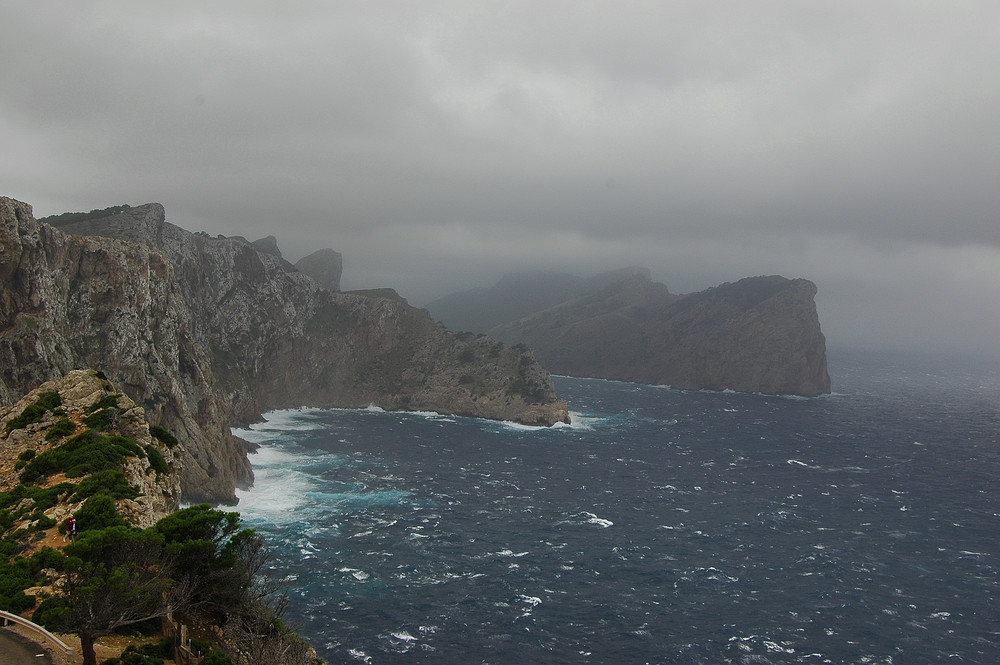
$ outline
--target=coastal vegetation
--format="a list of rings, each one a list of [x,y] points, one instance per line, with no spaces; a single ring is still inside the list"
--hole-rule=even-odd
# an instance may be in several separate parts
[[[293,664],[316,663],[315,652],[280,620],[287,599],[265,574],[269,553],[261,535],[243,526],[238,513],[218,510],[205,503],[175,511],[176,503],[143,528],[135,523],[137,506],[148,505],[154,493],[176,482],[172,448],[180,442],[163,427],[147,427],[126,396],[104,390],[108,383],[92,372],[78,372],[76,379],[92,391],[89,403],[65,405],[58,391],[41,392],[17,413],[7,413],[0,445],[0,603],[0,609],[22,615],[51,630],[79,636],[84,665],[98,665],[96,644],[101,637],[125,631],[147,635],[146,644],[132,646],[104,665],[154,665],[174,656],[175,638],[157,641],[163,622],[183,626],[208,665]]]

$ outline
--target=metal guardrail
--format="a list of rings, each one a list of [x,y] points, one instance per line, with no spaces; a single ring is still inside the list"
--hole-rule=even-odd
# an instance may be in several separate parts
[[[3,620],[3,625],[6,626],[8,621],[12,621],[42,635],[45,639],[49,641],[62,651],[64,655],[69,656],[75,652],[74,648],[67,645],[54,635],[43,627],[36,624],[20,616],[4,611],[0,610],[0,616]]]

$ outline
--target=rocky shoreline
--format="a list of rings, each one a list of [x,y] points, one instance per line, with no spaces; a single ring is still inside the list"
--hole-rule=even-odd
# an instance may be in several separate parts
[[[34,220],[30,205],[0,196],[0,367],[0,405],[11,404],[29,389],[79,367],[97,367],[143,409],[149,420],[176,433],[181,442],[183,500],[235,503],[235,488],[253,482],[245,443],[231,435],[230,427],[258,420],[265,410],[294,407],[363,407],[372,404],[388,409],[422,410],[542,425],[568,421],[566,405],[556,394],[549,375],[526,347],[510,347],[483,336],[452,333],[390,290],[346,294],[319,283],[284,260],[242,238],[212,237],[170,225],[160,204],[118,207],[67,220],[57,228]]]

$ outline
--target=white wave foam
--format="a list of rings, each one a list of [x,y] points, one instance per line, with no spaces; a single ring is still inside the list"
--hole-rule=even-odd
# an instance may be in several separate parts
[[[234,428],[233,433],[238,436],[243,436],[242,433],[253,432],[298,431],[305,431],[321,429],[322,425],[310,420],[309,416],[323,413],[327,410],[310,407],[300,407],[302,408],[275,410],[263,414],[263,422],[251,424],[248,428]]]
[[[305,502],[307,493],[313,488],[315,482],[308,476],[298,471],[276,467],[266,468],[255,469],[255,483],[250,489],[236,489],[240,512],[249,516],[255,516],[279,523],[298,519],[296,512]]]
[[[556,524],[590,524],[606,528],[613,526],[614,522],[600,517],[590,512],[585,511],[574,515],[573,515],[571,519],[561,521]]]
[[[359,649],[352,648],[347,650],[348,655],[357,660],[359,660],[365,663],[371,663],[373,659],[363,651]]]
[[[587,523],[592,524],[599,526],[603,528],[607,528],[613,526],[614,522],[603,518],[599,518],[596,515],[587,520]]]
[[[595,424],[602,422],[607,419],[602,417],[592,416],[586,416],[579,412],[571,411],[569,413],[571,422],[568,424],[560,423],[556,425],[576,430],[584,430],[588,431],[593,429]]]
[[[521,431],[533,431],[546,430],[551,428],[543,426],[528,425],[511,421],[501,421],[501,425],[506,428]]]

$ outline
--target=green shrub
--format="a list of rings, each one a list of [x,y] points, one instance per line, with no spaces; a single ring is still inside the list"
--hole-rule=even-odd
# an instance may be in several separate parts
[[[28,530],[21,528],[9,534],[0,541],[0,562],[8,559],[24,549],[28,542],[30,534]]]
[[[55,506],[63,495],[72,492],[75,486],[73,483],[65,482],[46,488],[26,487],[23,491],[24,497],[31,498],[34,502],[33,508],[37,511],[44,511]]]
[[[0,561],[0,609],[15,613],[20,613],[32,607],[35,603],[35,599],[24,594],[22,590],[44,583],[45,579],[40,570],[46,568],[62,568],[62,555],[47,547],[27,559],[18,556],[12,561]]]
[[[152,436],[169,448],[172,448],[178,444],[178,439],[170,432],[161,426],[159,425],[152,425],[149,429]]]
[[[104,396],[98,401],[88,408],[88,412],[94,412],[105,409],[117,408],[121,393],[115,393],[111,394],[108,394]]]
[[[44,547],[39,551],[32,555],[28,560],[31,570],[35,575],[39,575],[43,569],[49,569],[62,570],[63,564],[65,558],[62,553],[50,547]]]
[[[39,394],[35,404],[40,406],[48,410],[52,410],[61,406],[62,402],[58,392],[54,391],[47,391]]]
[[[21,429],[30,424],[40,422],[47,410],[44,406],[41,406],[36,403],[28,406],[17,416],[8,421],[6,428],[7,433],[17,429]]]
[[[6,427],[6,432],[8,433],[14,430],[23,428],[32,423],[40,422],[46,412],[60,407],[62,403],[58,392],[52,391],[40,393],[34,403],[28,406],[17,416],[9,421]]]
[[[34,599],[24,595],[23,590],[34,585],[34,580],[27,568],[18,562],[12,563],[0,563],[0,609],[17,614],[26,610],[34,605]]]
[[[78,526],[78,531],[104,529],[109,527],[125,525],[125,521],[117,512],[114,499],[110,495],[103,493],[99,493],[88,498],[74,516]]]
[[[37,531],[43,531],[52,527],[56,525],[56,520],[43,515],[36,520],[34,525],[32,526],[32,530]]]
[[[35,457],[36,451],[32,449],[29,449],[22,452],[18,457],[18,460],[29,461]]]
[[[81,420],[87,426],[98,431],[103,431],[109,429],[112,425],[117,414],[117,409],[113,408],[104,408],[90,414]]]
[[[68,418],[64,417],[59,420],[50,428],[45,437],[46,441],[53,441],[75,433],[76,426],[74,422]]]
[[[19,477],[22,483],[32,483],[39,479],[61,471],[69,477],[78,477],[119,466],[124,459],[130,456],[141,456],[144,452],[133,440],[122,436],[102,436],[91,430],[86,430],[63,443],[40,454],[28,464]]]
[[[130,645],[124,650],[119,658],[112,658],[102,661],[101,665],[162,665],[165,659],[173,659],[173,641],[169,638],[164,638],[156,643],[145,644],[140,646]]]
[[[62,598],[53,596],[44,599],[32,614],[31,621],[37,624],[50,628],[56,628],[59,620],[67,611],[66,601]]]
[[[77,486],[72,498],[73,501],[82,501],[98,493],[105,493],[116,499],[133,499],[139,495],[139,491],[134,487],[130,485],[123,471],[117,468],[103,470],[90,475],[83,479]]]
[[[201,665],[234,665],[233,661],[229,656],[222,652],[212,650],[201,660]]]
[[[140,648],[130,644],[122,653],[120,657],[107,659],[102,661],[101,665],[163,665],[164,658],[157,654],[151,654],[146,650],[147,644]],[[170,657],[173,657],[171,652]]]
[[[147,445],[145,449],[150,466],[157,474],[167,474],[171,472],[168,465],[162,454],[152,445]]]

